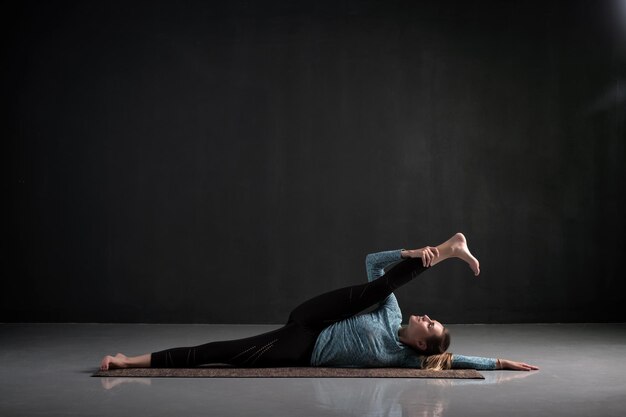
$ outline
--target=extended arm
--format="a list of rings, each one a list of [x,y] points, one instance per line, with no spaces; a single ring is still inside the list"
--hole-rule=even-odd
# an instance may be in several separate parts
[[[453,354],[452,357],[452,369],[466,369],[489,370],[493,370],[498,369],[497,365],[498,360],[495,358],[482,357],[474,356],[469,356]]]
[[[527,371],[540,369],[538,367],[521,362],[511,361],[512,360],[472,356],[469,356],[453,354],[452,359],[452,369],[466,369],[489,370],[507,369],[514,370],[522,370]]]

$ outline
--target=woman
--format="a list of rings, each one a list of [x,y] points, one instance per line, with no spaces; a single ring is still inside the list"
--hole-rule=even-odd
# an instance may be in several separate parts
[[[428,246],[414,250],[401,249],[370,254],[366,257],[368,283],[342,288],[315,297],[294,308],[284,326],[276,330],[243,339],[212,342],[192,347],[179,347],[132,357],[119,353],[115,356],[105,356],[101,363],[101,369],[133,367],[152,367],[156,368],[191,367],[217,363],[243,367],[315,366],[358,367],[410,367],[434,369],[458,368],[536,370],[535,366],[503,359],[476,357],[445,353],[450,343],[450,333],[441,323],[426,316],[411,315],[407,325],[401,326],[402,316],[393,291],[410,281],[429,268],[449,258],[459,258],[466,262],[477,276],[480,272],[478,260],[470,253],[464,234],[458,233],[437,247]],[[359,313],[379,303],[375,310],[365,314]],[[386,272],[384,268],[397,261],[401,261]]]

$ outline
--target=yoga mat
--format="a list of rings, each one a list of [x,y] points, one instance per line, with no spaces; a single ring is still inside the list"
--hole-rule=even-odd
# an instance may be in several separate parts
[[[321,367],[292,367],[258,368],[212,367],[198,367],[194,368],[131,368],[113,369],[105,371],[100,370],[91,377],[148,377],[152,378],[161,377],[206,378],[444,378],[467,379],[484,379],[483,375],[472,369],[463,369],[443,370],[439,371],[408,368],[343,368]]]

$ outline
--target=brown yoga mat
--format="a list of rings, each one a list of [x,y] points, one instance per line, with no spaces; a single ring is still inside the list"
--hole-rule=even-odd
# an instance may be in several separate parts
[[[214,367],[198,367],[196,368],[136,368],[114,369],[104,371],[100,370],[91,376],[96,377],[173,377],[196,378],[317,378],[445,378],[468,379],[484,379],[483,375],[472,369],[458,369],[437,371],[411,368],[343,368],[321,367],[292,367],[258,368]]]

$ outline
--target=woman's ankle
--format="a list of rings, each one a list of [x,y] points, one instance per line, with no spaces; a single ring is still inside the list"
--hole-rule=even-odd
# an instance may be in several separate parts
[[[127,367],[139,367],[143,368],[146,367],[150,367],[151,359],[151,354],[147,353],[149,354],[145,354],[133,357],[127,357],[124,361]]]

